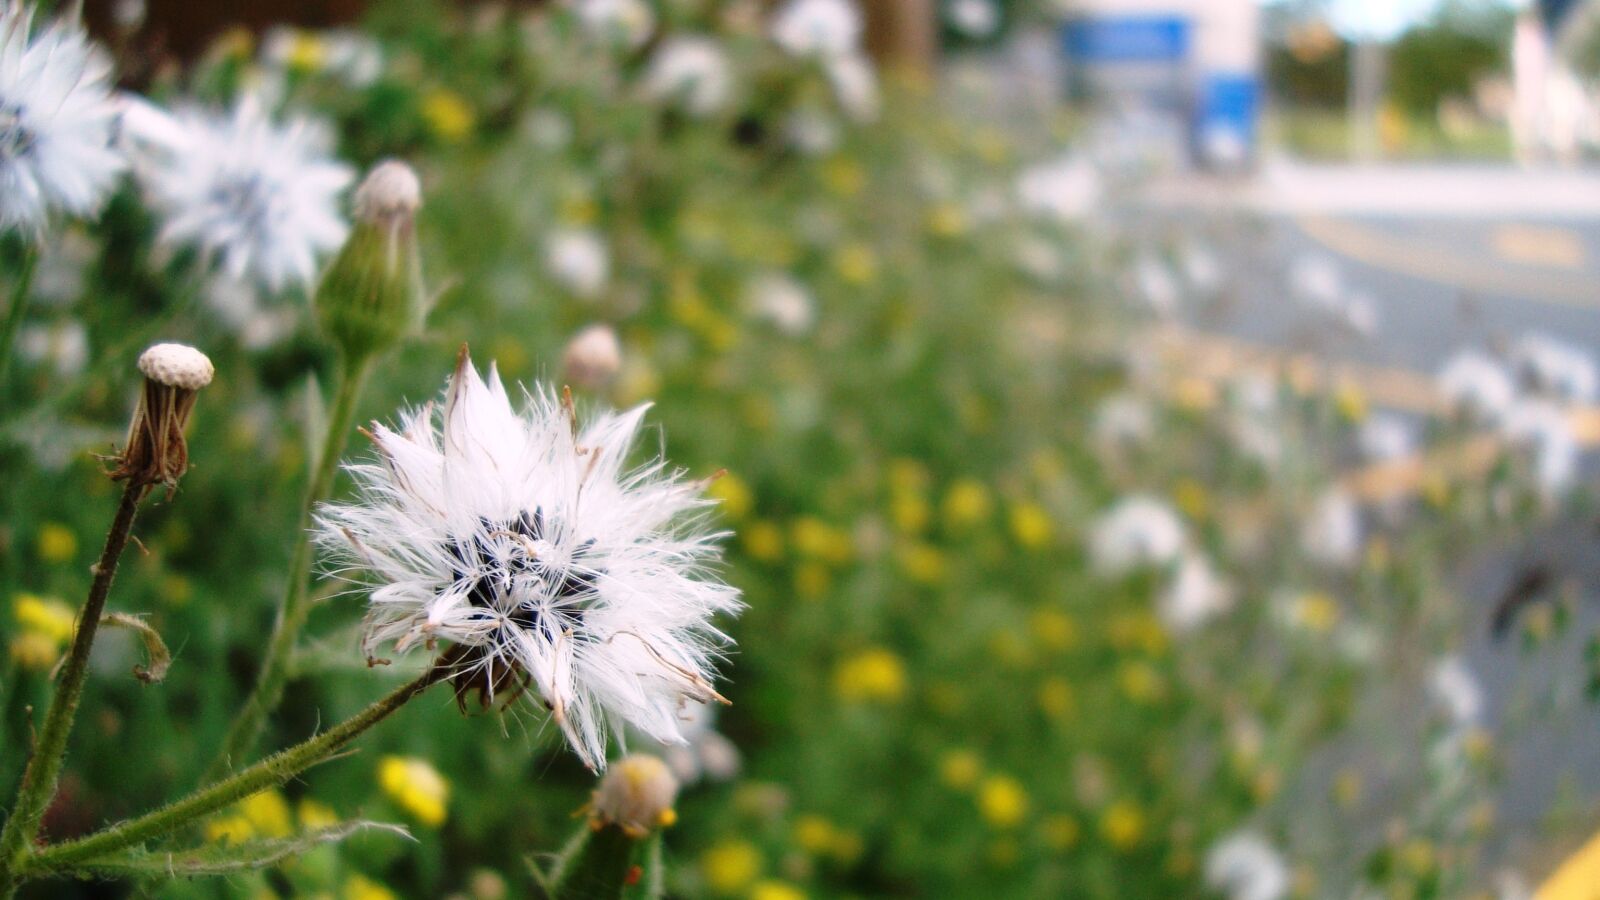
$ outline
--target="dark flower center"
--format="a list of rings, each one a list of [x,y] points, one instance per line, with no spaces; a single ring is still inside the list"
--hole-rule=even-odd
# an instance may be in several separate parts
[[[502,524],[483,518],[470,538],[453,540],[446,548],[454,563],[455,585],[466,594],[471,606],[489,611],[520,627],[540,633],[553,641],[564,633],[581,641],[585,633],[581,627],[585,613],[596,601],[601,571],[583,563],[596,542],[592,538],[576,544],[568,554],[561,551],[569,539],[564,527],[547,519],[538,508]]]
[[[36,142],[35,135],[23,124],[23,110],[20,105],[0,99],[0,162],[16,159],[28,153]]]

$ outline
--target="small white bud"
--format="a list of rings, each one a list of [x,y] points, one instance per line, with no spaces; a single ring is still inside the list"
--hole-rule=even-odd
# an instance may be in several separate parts
[[[612,380],[620,370],[622,362],[620,342],[613,328],[605,324],[595,324],[584,328],[570,340],[563,354],[564,378],[580,387],[591,390],[602,388]]]
[[[407,163],[396,160],[387,160],[374,167],[356,190],[353,205],[354,216],[361,221],[376,222],[387,220],[398,216],[413,217],[421,205],[421,184],[415,172]]]
[[[162,343],[151,346],[138,359],[138,369],[149,379],[162,385],[196,392],[210,383],[214,375],[214,366],[205,354],[190,346],[174,343]]]
[[[673,807],[678,789],[678,782],[666,764],[657,757],[635,753],[612,765],[593,796],[591,826],[597,829],[610,825],[618,825],[630,838],[639,839],[659,828],[669,827],[677,820]]]

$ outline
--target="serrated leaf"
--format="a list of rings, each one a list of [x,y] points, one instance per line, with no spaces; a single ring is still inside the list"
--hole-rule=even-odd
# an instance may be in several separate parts
[[[143,643],[148,660],[148,665],[135,665],[132,670],[136,678],[147,685],[163,681],[171,663],[171,655],[159,633],[142,617],[118,612],[104,614],[101,621],[104,625],[124,628],[134,631]]]
[[[375,831],[392,833],[412,840],[410,832],[400,825],[358,820],[285,838],[251,840],[235,844],[209,844],[201,847],[178,851],[141,850],[123,851],[55,870],[51,874],[85,878],[129,877],[142,878],[186,878],[228,874],[267,867],[320,846],[340,842],[356,834]]]

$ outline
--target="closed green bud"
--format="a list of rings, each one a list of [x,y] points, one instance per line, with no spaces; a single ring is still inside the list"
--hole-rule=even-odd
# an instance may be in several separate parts
[[[388,349],[417,328],[423,311],[423,289],[414,223],[421,201],[420,183],[414,171],[403,162],[389,160],[375,166],[355,192],[353,207],[355,223],[349,238],[324,275],[314,297],[318,319],[326,334],[352,359],[361,359]]]

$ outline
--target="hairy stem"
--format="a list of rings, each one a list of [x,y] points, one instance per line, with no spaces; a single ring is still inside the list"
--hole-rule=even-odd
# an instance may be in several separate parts
[[[253,687],[229,729],[216,756],[202,777],[202,785],[218,780],[239,761],[248,757],[259,739],[268,715],[280,704],[293,654],[310,612],[310,590],[312,555],[311,540],[312,514],[317,503],[324,499],[330,492],[348,436],[353,426],[357,401],[371,368],[372,356],[353,358],[342,355],[334,401],[322,446],[304,496],[290,562],[285,596],[279,607],[267,650]]]
[[[25,868],[45,812],[57,789],[68,740],[87,675],[89,657],[119,559],[128,541],[139,503],[149,488],[131,481],[124,490],[101,556],[94,569],[94,578],[85,604],[79,616],[75,634],[33,754],[24,772],[12,811],[0,835],[0,897],[9,897],[15,890],[19,873]]]
[[[4,383],[12,356],[16,336],[25,317],[30,292],[39,256],[37,249],[30,247],[25,251],[9,301],[4,321],[0,325],[0,384]]]
[[[352,740],[380,722],[434,684],[449,677],[450,667],[436,663],[429,671],[367,707],[363,711],[327,731],[269,757],[218,782],[142,816],[119,823],[86,837],[49,846],[30,854],[21,873],[31,877],[47,875],[167,835],[256,792],[281,785],[307,769],[332,757]]]

